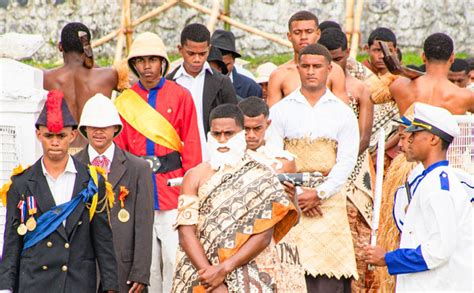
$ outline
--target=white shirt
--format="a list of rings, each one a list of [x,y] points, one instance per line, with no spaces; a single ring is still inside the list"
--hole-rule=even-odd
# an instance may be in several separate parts
[[[47,172],[42,158],[41,162],[43,173],[46,178],[49,188],[53,196],[56,205],[60,205],[71,200],[75,182],[77,171],[74,164],[73,160],[70,155],[64,172],[55,179]]]
[[[203,120],[203,93],[205,77],[205,72],[207,71],[213,74],[212,70],[208,62],[205,62],[203,67],[200,73],[195,77],[194,77],[187,73],[184,67],[184,64],[181,65],[175,75],[174,80],[180,85],[189,90],[192,96],[196,110],[198,119],[198,128],[200,137],[202,156],[202,161],[208,161],[209,157],[206,140],[206,134],[204,129]]]
[[[234,67],[238,73],[250,78],[255,81],[255,76],[248,70],[236,63],[234,63]],[[229,75],[232,76],[232,74]]]
[[[270,118],[272,122],[266,135],[266,140],[271,144],[281,149],[284,149],[284,139],[302,138],[309,137],[313,139],[320,138],[328,138],[333,139],[338,142],[336,158],[336,163],[328,175],[327,180],[317,188],[319,195],[323,198],[327,198],[340,191],[340,190],[353,170],[357,159],[359,143],[359,137],[358,122],[351,108],[345,104],[338,98],[328,90],[327,90],[313,108],[301,93],[299,88],[270,108]]]
[[[97,157],[99,156],[103,156],[107,158],[109,161],[109,167],[110,169],[114,155],[115,149],[115,145],[113,142],[107,149],[104,153],[100,154],[89,144],[88,147],[88,152],[90,163]]]
[[[450,292],[461,290],[473,293],[473,231],[471,199],[465,191],[451,167],[447,166],[447,161],[436,163],[423,171],[423,176],[411,185],[412,200],[407,211],[401,235],[400,249],[386,254],[385,258],[390,273],[397,273],[397,292],[417,291],[430,292],[441,290],[450,290]],[[410,258],[403,257],[407,253],[412,253]],[[409,268],[410,272],[405,268]]]

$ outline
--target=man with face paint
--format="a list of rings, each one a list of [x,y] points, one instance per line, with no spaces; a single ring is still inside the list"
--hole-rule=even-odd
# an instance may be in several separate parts
[[[135,155],[143,157],[149,162],[153,172],[154,196],[154,218],[151,271],[150,280],[150,292],[170,292],[174,267],[176,249],[178,245],[178,234],[171,228],[176,218],[179,190],[175,187],[167,187],[167,179],[182,177],[187,170],[195,166],[201,162],[201,147],[196,112],[192,97],[188,90],[179,85],[175,82],[164,78],[169,66],[169,62],[164,44],[160,38],[154,33],[146,32],[137,36],[131,47],[128,59],[128,64],[131,70],[139,77],[139,81],[129,89],[125,91],[116,99],[115,104],[122,120],[123,130],[115,140],[116,144],[121,148]]]
[[[172,292],[204,292],[250,292],[253,286],[260,287],[262,292],[278,292],[278,270],[275,265],[276,254],[261,253],[269,246],[272,240],[278,243],[297,221],[298,213],[273,172],[269,167],[254,160],[246,153],[246,146],[243,114],[236,105],[224,104],[215,108],[210,115],[210,132],[208,136],[208,147],[210,154],[210,160],[201,164],[187,172],[183,179],[179,201],[179,212],[176,224],[179,234],[180,248],[178,252]]]

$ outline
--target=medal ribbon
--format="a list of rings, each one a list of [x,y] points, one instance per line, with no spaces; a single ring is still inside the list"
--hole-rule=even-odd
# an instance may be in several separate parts
[[[124,207],[124,201],[126,197],[127,197],[129,193],[128,189],[124,186],[120,186],[119,196],[118,200],[119,199],[122,210]]]
[[[28,196],[27,200],[28,208],[28,213],[31,217],[32,216],[37,213],[36,201],[34,197],[35,196]]]
[[[23,224],[25,220],[26,210],[26,205],[24,200],[20,200],[17,206],[17,207],[20,211],[20,222]]]

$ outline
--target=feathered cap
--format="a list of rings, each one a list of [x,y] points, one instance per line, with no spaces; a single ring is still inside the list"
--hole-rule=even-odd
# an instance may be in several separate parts
[[[78,125],[73,117],[68,108],[66,101],[64,99],[64,93],[58,90],[53,90],[48,93],[46,101],[44,106],[34,126],[38,129],[41,125],[47,127],[50,132],[56,133],[60,132],[64,127],[71,127],[76,130]]]

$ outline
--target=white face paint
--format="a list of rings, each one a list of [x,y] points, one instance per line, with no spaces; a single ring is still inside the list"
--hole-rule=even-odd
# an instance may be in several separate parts
[[[207,144],[210,156],[210,162],[212,169],[217,170],[225,165],[233,167],[234,166],[241,161],[244,155],[246,148],[245,131],[241,131],[231,138],[225,143],[220,143],[208,132],[208,140]],[[228,148],[229,150],[225,152],[219,151],[219,148]]]

